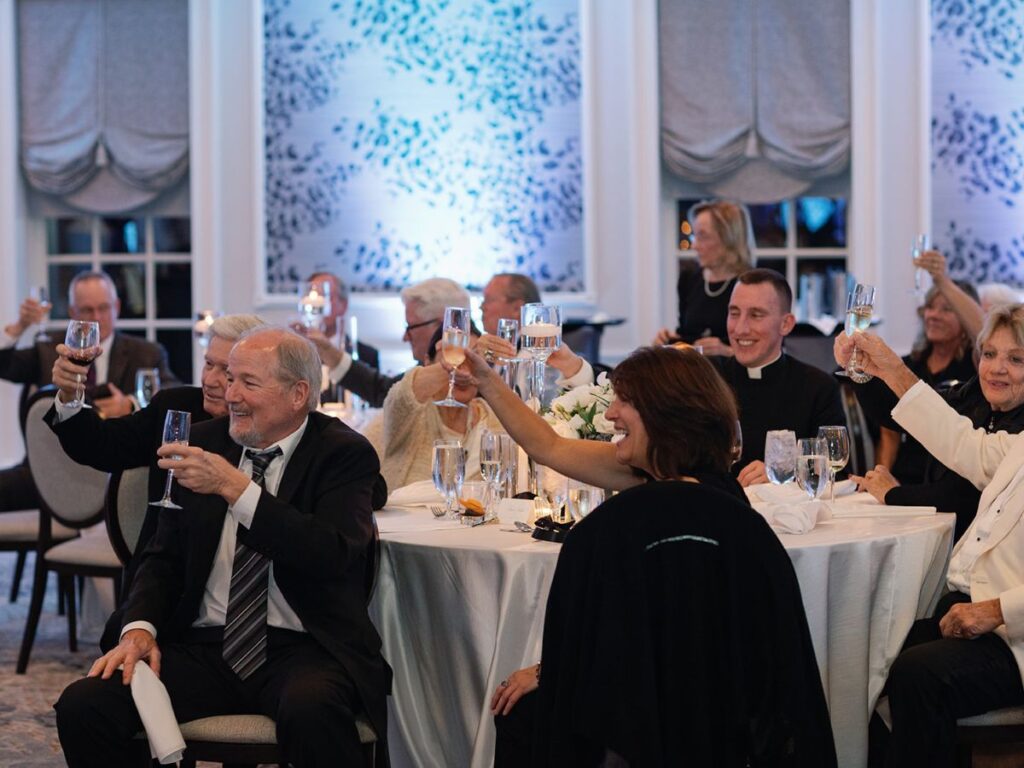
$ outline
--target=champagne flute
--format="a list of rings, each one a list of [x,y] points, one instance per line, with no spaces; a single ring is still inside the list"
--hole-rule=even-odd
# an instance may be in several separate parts
[[[481,475],[486,484],[486,493],[484,501],[485,511],[485,519],[492,519],[494,503],[503,473],[501,451],[500,433],[485,429],[481,431],[479,459]]]
[[[743,438],[741,422],[736,419],[732,446],[730,467],[735,466],[742,456],[743,450]]]
[[[572,519],[565,508],[568,492],[568,479],[563,475],[548,467],[538,466],[538,494],[549,510],[552,522],[564,524],[571,523]]]
[[[441,353],[447,363],[452,367],[449,376],[448,390],[445,399],[438,401],[434,401],[434,405],[446,407],[467,407],[466,405],[454,399],[453,394],[456,372],[456,368],[464,362],[466,349],[468,345],[470,325],[470,309],[462,307],[446,307],[444,317]]]
[[[499,449],[502,473],[501,481],[503,497],[510,498],[514,496],[516,491],[518,468],[518,446],[507,433],[498,433]]]
[[[820,438],[808,438],[799,440],[797,444],[796,471],[796,479],[799,487],[805,491],[811,500],[819,498],[824,491],[830,475],[830,466],[826,441]]]
[[[88,367],[99,354],[99,323],[91,321],[70,320],[66,331],[65,344],[69,349],[69,359],[76,364]],[[80,383],[76,388],[76,394],[74,399],[65,405],[87,407],[84,402],[85,392],[84,383]]]
[[[916,266],[918,258],[929,248],[928,236],[925,232],[915,235],[912,245],[912,259],[915,265],[914,286],[914,294],[919,298],[923,297],[922,282],[922,269]]]
[[[46,329],[46,324],[52,305],[49,299],[48,290],[46,286],[40,285],[31,289],[30,296],[36,300],[44,312],[44,316],[34,337],[35,342],[51,342],[52,340]]]
[[[819,426],[818,437],[824,440],[826,444],[830,474],[830,502],[834,502],[834,494],[835,476],[838,471],[846,466],[849,459],[850,446],[847,427],[838,425]]]
[[[188,445],[191,415],[188,411],[168,410],[166,414],[163,432],[163,445],[174,444]],[[158,501],[150,502],[151,506],[174,509],[182,508],[171,500],[171,494],[174,472],[173,468],[168,470],[163,497]],[[176,455],[172,457],[179,460],[180,456]]]
[[[790,481],[794,478],[796,462],[797,446],[795,432],[788,430],[771,430],[766,433],[765,450],[765,464],[767,477],[772,484],[783,484]]]
[[[135,384],[135,396],[141,409],[148,406],[153,397],[160,388],[160,374],[158,368],[141,368],[136,371]]]
[[[519,320],[503,318],[498,320],[497,329],[497,336],[502,339],[509,342],[515,351],[518,349],[519,334]],[[517,360],[514,353],[513,358],[508,358],[498,357],[503,362],[511,362]]]
[[[867,331],[870,326],[873,309],[875,288],[871,285],[857,284],[848,296],[845,329],[846,335],[852,337],[856,331]],[[855,346],[846,367],[846,373],[853,382],[864,383],[871,380],[872,376],[863,371],[858,362],[858,351]]]
[[[458,519],[459,515],[456,500],[461,490],[465,475],[465,451],[460,440],[435,440],[433,450],[432,477],[435,488],[445,496],[445,514],[450,518]]]

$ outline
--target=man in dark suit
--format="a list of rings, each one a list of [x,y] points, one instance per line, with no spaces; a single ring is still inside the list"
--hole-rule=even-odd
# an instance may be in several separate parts
[[[329,312],[324,315],[321,330],[336,347],[343,348],[352,354],[353,341],[348,334],[348,330],[345,326],[345,319],[349,304],[349,290],[347,284],[338,276],[329,272],[317,272],[309,277],[309,283],[322,282],[329,286],[330,296]],[[357,338],[354,340],[356,352],[352,356],[372,368],[379,369],[379,353],[377,349]]]
[[[143,368],[157,368],[160,372],[162,387],[173,387],[180,381],[169,369],[165,352],[160,345],[137,337],[116,333],[115,326],[120,306],[114,282],[103,272],[83,272],[74,277],[69,288],[69,313],[72,319],[95,321],[99,324],[101,355],[94,363],[88,381],[89,385],[107,385],[104,395],[89,399],[103,417],[111,418],[128,414],[137,407],[128,393],[134,392],[136,370]],[[40,306],[28,299],[24,304],[18,320],[5,329],[7,338],[0,341],[0,378],[28,385],[44,386],[52,383],[51,372],[58,355],[53,341],[37,341],[31,348],[15,349],[17,337],[27,329],[26,322]],[[17,466],[0,470],[0,512],[38,507],[38,495],[25,462]]]
[[[380,654],[380,640],[366,613],[365,555],[373,537],[371,495],[380,467],[370,443],[335,419],[315,413],[321,373],[319,359],[311,343],[284,329],[257,329],[235,345],[229,357],[227,400],[230,416],[201,423],[192,431],[190,445],[162,446],[160,467],[175,469],[180,510],[163,510],[156,536],[147,549],[126,602],[120,644],[96,662],[87,677],[68,686],[55,706],[59,733],[69,766],[128,765],[128,746],[141,725],[128,685],[137,663],[146,662],[161,676],[179,720],[237,712],[260,712],[274,718],[285,759],[296,766],[358,765],[361,756],[354,715],[364,710],[384,744],[386,723],[385,699],[391,672]]]

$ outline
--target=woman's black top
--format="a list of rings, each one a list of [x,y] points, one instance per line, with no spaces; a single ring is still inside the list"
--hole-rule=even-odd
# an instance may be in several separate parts
[[[718,282],[707,283],[707,291],[715,295],[709,297],[705,291],[705,284],[702,270],[697,266],[689,266],[681,269],[677,287],[679,306],[679,317],[676,333],[683,342],[692,343],[700,338],[715,337],[728,344],[727,326],[728,306],[736,278]]]

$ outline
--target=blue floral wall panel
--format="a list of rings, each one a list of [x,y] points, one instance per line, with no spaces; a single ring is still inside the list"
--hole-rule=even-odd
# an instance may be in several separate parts
[[[482,286],[495,271],[518,271],[532,275],[544,290],[583,291],[583,260],[579,26],[577,0],[264,0],[266,169],[265,188],[267,291],[286,292],[315,268],[335,271],[357,291],[391,292],[430,276],[448,276],[473,287]]]
[[[1024,287],[1024,58],[1024,3],[1019,0],[932,0],[932,226],[935,245],[948,256],[951,274],[976,282],[1004,282],[1019,288]]]

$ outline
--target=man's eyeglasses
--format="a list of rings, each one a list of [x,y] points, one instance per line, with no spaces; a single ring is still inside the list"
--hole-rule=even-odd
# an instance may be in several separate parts
[[[424,321],[418,323],[412,324],[407,324],[405,330],[406,335],[412,331],[419,328],[438,323],[441,320],[435,319]]]

